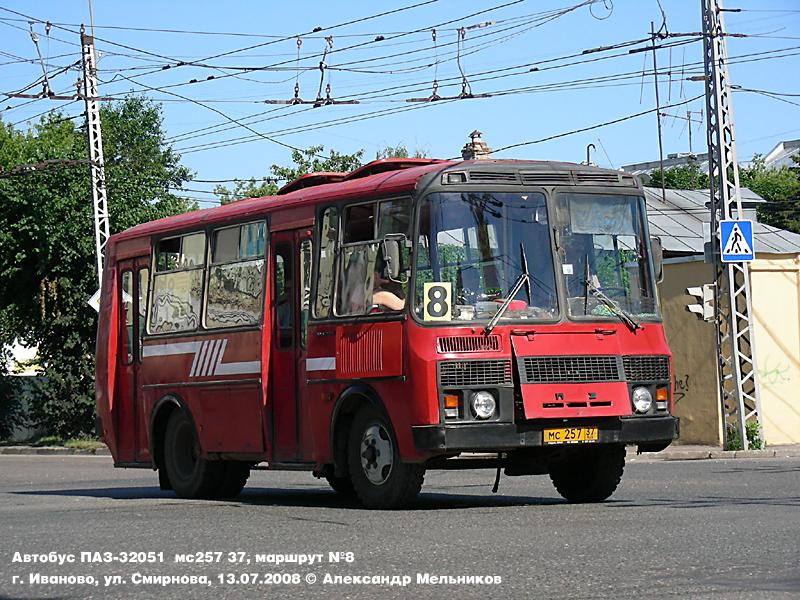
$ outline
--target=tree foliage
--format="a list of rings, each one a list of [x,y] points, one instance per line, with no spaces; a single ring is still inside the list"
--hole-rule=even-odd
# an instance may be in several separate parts
[[[49,169],[0,179],[0,302],[0,318],[5,336],[38,348],[38,360],[43,378],[32,413],[34,424],[46,427],[51,433],[67,436],[93,431],[94,344],[97,316],[86,301],[96,290],[93,219],[89,179],[86,165]],[[164,141],[160,108],[143,98],[131,97],[101,109],[110,223],[113,233],[145,221],[190,210],[195,207],[169,191],[169,187],[180,187],[191,175]],[[0,128],[0,169],[7,171],[18,165],[53,159],[81,159],[86,157],[85,130],[54,111],[24,132],[4,123]]]
[[[273,164],[270,169],[271,176],[258,180],[254,177],[247,180],[235,180],[232,190],[224,186],[218,186],[213,190],[220,198],[222,204],[245,198],[272,195],[276,193],[278,189],[277,181],[290,182],[305,174],[319,172],[349,172],[356,169],[362,165],[363,150],[359,150],[353,154],[343,154],[331,149],[328,157],[322,156],[325,146],[319,145],[310,147],[304,150],[292,150],[292,166],[284,166]]]
[[[792,168],[784,166],[777,168],[767,167],[762,156],[756,155],[749,165],[739,166],[740,185],[751,190],[767,201],[758,206],[758,218],[760,222],[779,228],[800,233],[800,156],[794,156],[793,161],[799,166]],[[707,189],[709,185],[708,175],[700,169],[696,161],[687,164],[652,173],[649,185],[661,188],[662,178],[667,189]]]
[[[399,144],[396,146],[388,146],[376,152],[376,159],[401,158],[427,158],[427,153],[425,150],[418,147],[414,149],[413,153],[410,153],[407,147],[403,144]]]
[[[695,160],[686,164],[662,170],[654,171],[651,175],[651,180],[649,186],[661,188],[663,179],[663,186],[668,189],[683,189],[687,190],[702,189],[708,189],[708,174],[702,171]]]
[[[740,168],[740,182],[742,186],[749,188],[768,202],[758,206],[758,215],[759,221],[775,227],[800,233],[800,172],[796,169],[791,169],[785,166],[778,168],[767,168],[762,156],[756,155],[748,166]],[[800,165],[800,157],[796,156],[792,159]]]

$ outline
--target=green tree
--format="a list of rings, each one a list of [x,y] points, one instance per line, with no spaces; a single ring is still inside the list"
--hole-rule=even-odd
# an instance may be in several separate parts
[[[376,152],[376,159],[399,158],[427,158],[427,152],[423,149],[419,148],[415,148],[413,154],[410,154],[406,146],[401,143],[396,146],[388,146]]]
[[[762,156],[756,155],[748,166],[740,168],[740,184],[750,189],[766,200],[767,202],[758,206],[758,217],[760,222],[800,234],[800,174],[796,169],[791,169],[785,166],[778,168],[767,168]],[[792,159],[800,165],[800,157],[796,156]]]
[[[233,190],[219,184],[214,191],[220,198],[222,204],[226,204],[239,199],[272,195],[276,193],[279,188],[275,182],[280,181],[287,183],[292,181],[305,174],[320,172],[349,172],[356,169],[362,165],[363,150],[359,150],[353,154],[343,154],[331,149],[328,157],[322,156],[325,146],[319,145],[310,147],[304,150],[293,150],[291,155],[293,163],[292,167],[273,164],[270,169],[270,176],[259,180],[252,178],[248,180],[234,180]]]
[[[91,192],[86,165],[47,169],[0,179],[0,319],[6,335],[38,348],[38,362],[44,375],[32,413],[35,424],[45,426],[52,434],[67,436],[90,432],[94,426],[94,343],[97,315],[86,303],[96,288]],[[113,233],[138,223],[190,210],[195,207],[169,191],[190,178],[190,172],[179,164],[179,157],[164,142],[160,107],[144,99],[133,97],[101,108],[110,220]],[[52,112],[25,132],[0,123],[0,170],[7,171],[18,165],[53,159],[84,159],[86,154],[84,129]]]
[[[683,189],[687,190],[702,189],[708,189],[708,174],[702,171],[696,161],[692,161],[686,164],[662,170],[654,171],[651,175],[651,179],[649,185],[653,187],[662,187],[662,179],[666,189]]]
[[[213,189],[214,193],[218,195],[222,204],[227,204],[240,199],[251,198],[274,195],[279,189],[274,180],[266,179],[257,180],[254,177],[247,180],[234,179],[234,185],[232,190],[222,185],[218,185]]]

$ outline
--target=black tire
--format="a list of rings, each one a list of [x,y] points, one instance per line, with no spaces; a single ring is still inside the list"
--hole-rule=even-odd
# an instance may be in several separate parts
[[[164,440],[164,464],[169,482],[177,495],[182,498],[194,499],[214,497],[221,483],[223,474],[222,463],[201,458],[199,443],[192,420],[182,410],[175,410],[169,417]]]
[[[364,507],[374,509],[391,509],[403,507],[412,503],[420,491],[423,482],[425,470],[421,465],[401,462],[395,437],[388,420],[383,413],[371,407],[363,407],[356,415],[351,425],[347,448],[348,467],[355,494]]]
[[[550,465],[550,478],[559,494],[569,502],[580,503],[601,502],[610,497],[617,488],[623,474],[625,462],[625,445],[608,445],[579,448],[566,459]]]
[[[245,462],[235,461],[227,461],[222,463],[222,473],[220,482],[214,497],[225,499],[229,499],[237,497],[241,492],[245,486],[250,474],[250,464]]]
[[[342,476],[342,477],[331,475],[325,476],[325,478],[332,489],[347,499],[356,499],[356,493],[351,478],[348,476]]]

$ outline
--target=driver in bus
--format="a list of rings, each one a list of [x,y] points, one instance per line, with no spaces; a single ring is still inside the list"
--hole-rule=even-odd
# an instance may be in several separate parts
[[[381,254],[379,254],[376,260],[373,274],[372,305],[374,309],[385,311],[399,311],[404,308],[405,302],[402,289],[398,283],[384,277],[386,269],[386,264]]]

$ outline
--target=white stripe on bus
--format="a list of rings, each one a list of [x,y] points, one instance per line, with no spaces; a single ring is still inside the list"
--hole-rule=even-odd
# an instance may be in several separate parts
[[[306,372],[317,371],[328,371],[336,369],[336,357],[322,357],[318,358],[306,358]]]

